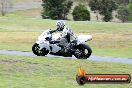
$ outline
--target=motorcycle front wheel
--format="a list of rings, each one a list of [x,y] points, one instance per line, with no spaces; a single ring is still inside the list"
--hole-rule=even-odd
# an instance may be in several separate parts
[[[79,44],[81,45],[76,46],[76,50],[75,51],[74,56],[79,59],[86,59],[90,57],[92,53],[92,50],[88,45],[84,44]]]
[[[39,44],[35,43],[34,45],[33,43],[32,49],[33,53],[38,56],[44,56],[48,54],[49,52],[49,51],[45,49],[47,48],[44,48],[40,50]]]

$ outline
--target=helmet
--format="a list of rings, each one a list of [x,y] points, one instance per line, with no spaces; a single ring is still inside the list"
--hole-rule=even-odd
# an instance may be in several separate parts
[[[63,31],[63,30],[65,26],[65,22],[62,20],[60,20],[56,22],[57,30],[58,31]]]

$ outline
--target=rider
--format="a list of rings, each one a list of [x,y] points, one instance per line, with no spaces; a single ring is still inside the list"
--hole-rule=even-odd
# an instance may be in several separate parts
[[[56,26],[57,26],[56,30],[52,30],[51,33],[56,32],[61,32],[61,36],[59,38],[60,41],[65,39],[66,41],[65,42],[63,41],[63,43],[67,43],[66,42],[67,41],[69,43],[73,40],[74,40],[75,37],[73,33],[70,28],[69,29],[66,25],[65,27],[65,22],[62,20],[60,20],[56,22]]]

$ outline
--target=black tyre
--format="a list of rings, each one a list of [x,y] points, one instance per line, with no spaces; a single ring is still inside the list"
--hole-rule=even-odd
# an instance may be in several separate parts
[[[40,48],[38,44],[36,43],[32,46],[32,50],[35,55],[40,56],[44,56],[48,54],[50,52],[44,48],[40,50],[39,51]]]
[[[79,85],[84,85],[86,82],[86,78],[83,76],[78,76],[77,75],[76,80]]]
[[[86,59],[90,57],[92,53],[92,51],[90,47],[88,45],[84,44],[79,44],[81,45],[76,46],[76,50],[75,51],[74,56],[79,59]]]

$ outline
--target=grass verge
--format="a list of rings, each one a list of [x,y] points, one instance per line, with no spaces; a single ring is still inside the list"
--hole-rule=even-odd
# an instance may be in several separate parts
[[[78,88],[82,87],[83,88],[107,88],[105,87],[114,88],[129,88],[132,86],[131,82],[130,84],[90,84],[82,86],[80,86],[76,83],[75,78],[78,69],[80,65],[90,74],[108,74],[106,73],[113,74],[125,74],[123,73],[131,74],[132,76],[132,65],[124,64],[113,63],[105,62],[94,62],[87,60],[79,60],[71,59],[57,58],[39,57],[26,57],[20,56],[4,55],[0,55],[0,81],[1,79],[0,86],[2,88],[9,88],[7,87],[14,88],[63,88]]]

